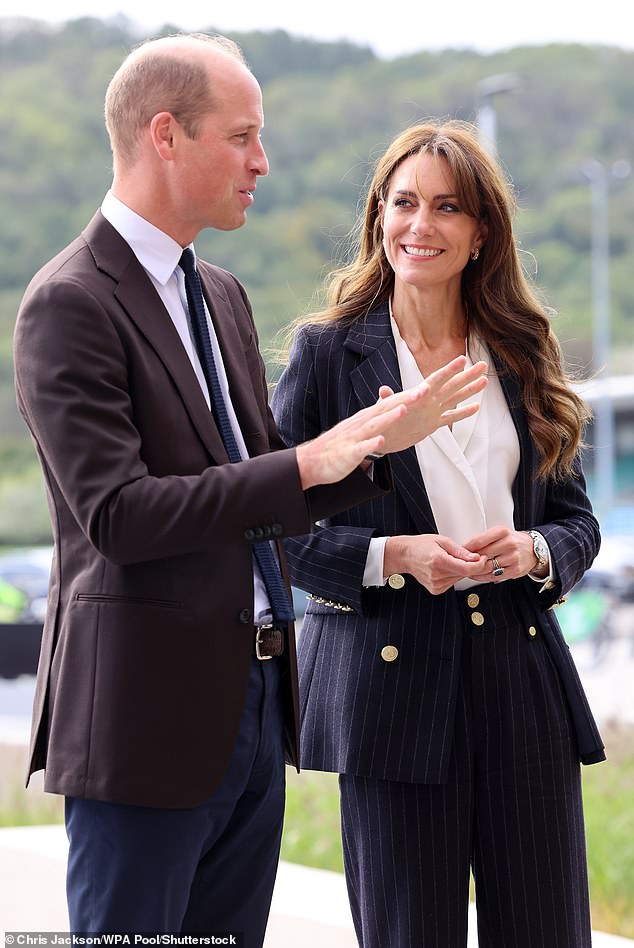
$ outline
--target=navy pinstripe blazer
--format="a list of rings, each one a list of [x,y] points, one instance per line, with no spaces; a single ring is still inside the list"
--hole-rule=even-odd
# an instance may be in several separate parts
[[[348,612],[310,600],[299,640],[300,702],[302,716],[301,765],[307,768],[413,782],[435,783],[445,781],[450,753],[460,662],[461,638],[457,596],[453,590],[435,597],[408,575],[403,589],[362,587],[369,539],[374,536],[438,532],[413,448],[390,456],[394,491],[315,525],[311,535],[284,540],[293,584],[318,597],[352,607]],[[576,584],[593,561],[600,544],[599,528],[586,493],[583,472],[561,484],[536,480],[537,453],[528,430],[516,380],[508,373],[501,373],[501,383],[519,436],[521,460],[513,488],[515,529],[536,528],[548,539],[557,579],[552,589],[540,593],[540,585],[526,578],[515,581],[531,623],[540,627],[562,679],[576,731],[580,759],[587,764],[604,759],[603,744],[552,607]],[[282,437],[290,446],[309,439],[360,408],[374,404],[380,384],[402,388],[386,303],[353,324],[301,328],[295,341],[290,358],[273,395],[272,407]],[[399,649],[399,660],[387,664],[379,654],[388,641]]]

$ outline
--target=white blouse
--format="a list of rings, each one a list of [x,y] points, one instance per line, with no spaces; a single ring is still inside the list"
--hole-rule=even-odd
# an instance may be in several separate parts
[[[505,398],[487,349],[482,342],[475,339],[467,356],[468,366],[482,359],[488,364],[488,386],[464,402],[480,401],[480,410],[473,415],[454,424],[451,430],[445,425],[415,445],[416,455],[439,534],[447,536],[461,544],[491,527],[501,525],[514,529],[512,486],[520,461],[519,439]],[[403,388],[417,387],[424,378],[395,321],[390,317]],[[363,581],[365,586],[384,585],[383,560],[386,537],[371,539]],[[463,589],[476,584],[465,577],[455,584],[455,589]]]

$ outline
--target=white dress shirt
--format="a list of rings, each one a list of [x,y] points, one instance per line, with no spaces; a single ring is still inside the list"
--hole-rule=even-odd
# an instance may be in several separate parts
[[[448,536],[460,545],[491,527],[502,525],[514,530],[512,486],[519,466],[520,452],[518,436],[498,378],[493,370],[488,351],[480,341],[474,340],[467,358],[468,366],[483,359],[488,365],[488,386],[464,402],[480,401],[480,408],[477,413],[454,424],[451,430],[445,425],[415,445],[416,455],[439,534]],[[401,335],[394,319],[390,316],[403,389],[419,385],[424,379],[415,359]],[[383,566],[386,537],[371,539],[363,580],[365,586],[385,585]],[[472,580],[464,577],[455,584],[455,589],[464,589],[477,584]]]
[[[194,341],[189,319],[184,274],[179,264],[183,248],[168,235],[133,211],[108,191],[101,206],[102,214],[129,245],[149,277],[164,305],[176,329],[190,361],[208,406],[211,410],[209,393]],[[209,332],[219,380],[231,424],[241,456],[245,460],[249,456],[230,397],[229,387],[221,352],[213,324],[205,303]],[[271,613],[268,597],[259,569],[254,561],[254,615],[258,621],[268,620]]]

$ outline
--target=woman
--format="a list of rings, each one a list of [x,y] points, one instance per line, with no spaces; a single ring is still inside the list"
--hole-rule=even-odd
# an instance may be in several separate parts
[[[293,583],[311,594],[299,646],[303,767],[339,772],[345,871],[357,937],[363,948],[452,948],[466,945],[470,869],[474,873],[480,948],[586,948],[591,942],[579,760],[588,764],[604,759],[603,746],[553,609],[590,566],[601,542],[578,458],[587,411],[568,383],[549,320],[522,271],[512,232],[513,197],[509,184],[468,125],[452,122],[417,126],[398,136],[378,163],[361,222],[356,258],[333,277],[327,310],[299,324],[288,364],[274,393],[273,408],[282,435],[288,444],[303,442],[384,393],[412,385],[458,354],[489,361],[489,381],[478,413],[391,457],[394,492],[317,525],[311,535],[286,542]],[[465,559],[463,548],[480,555],[475,566]]]

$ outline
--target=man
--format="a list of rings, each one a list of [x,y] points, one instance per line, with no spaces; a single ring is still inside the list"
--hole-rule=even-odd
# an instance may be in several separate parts
[[[190,244],[204,227],[232,230],[243,225],[259,177],[269,171],[260,136],[263,120],[261,92],[234,43],[197,35],[151,41],[132,53],[116,73],[106,95],[106,120],[114,157],[113,187],[85,232],[35,277],[25,295],[16,326],[15,361],[18,403],[36,442],[49,494],[55,544],[49,603],[36,690],[30,771],[45,768],[45,789],[65,795],[69,842],[68,901],[73,931],[245,932],[245,945],[262,944],[277,863],[284,802],[284,753],[297,762],[297,685],[293,634],[271,540],[302,533],[325,514],[364,501],[390,484],[385,461],[375,465],[377,485],[365,474],[365,455],[403,449],[442,423],[469,414],[475,407],[443,410],[483,384],[478,369],[458,374],[454,364],[429,387],[389,397],[307,444],[285,450],[268,410],[264,372],[248,300],[234,276],[195,258]]]

